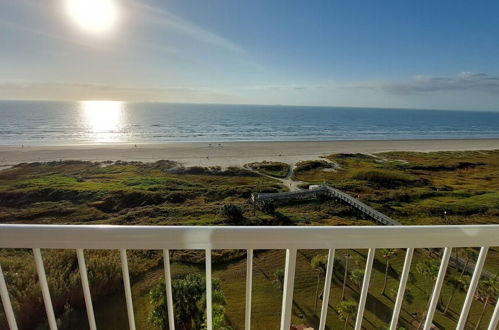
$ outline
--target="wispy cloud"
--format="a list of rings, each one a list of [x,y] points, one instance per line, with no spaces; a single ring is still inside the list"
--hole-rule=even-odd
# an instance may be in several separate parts
[[[223,49],[231,52],[240,53],[245,53],[244,49],[235,43],[219,35],[193,23],[176,15],[165,9],[154,7],[138,1],[132,1],[131,3],[133,8],[139,10],[146,18],[147,22],[175,31],[194,39]]]
[[[491,93],[499,93],[499,76],[482,73],[462,72],[452,77],[418,75],[411,79],[399,81],[389,81],[367,82],[355,83],[346,85],[347,88],[361,88],[378,90],[394,94],[420,94],[447,91],[471,91]]]
[[[245,90],[264,91],[293,91],[311,89],[318,88],[319,86],[306,85],[298,84],[262,84],[260,85],[254,85],[246,86],[241,89]]]
[[[152,87],[118,86],[101,84],[85,83],[41,82],[19,81],[14,82],[8,81],[0,81],[0,99],[21,99],[75,101],[75,100],[90,99],[130,101],[159,102],[217,102],[217,100],[231,100],[232,96],[225,93],[223,91],[211,88],[198,88],[177,86],[173,87]]]

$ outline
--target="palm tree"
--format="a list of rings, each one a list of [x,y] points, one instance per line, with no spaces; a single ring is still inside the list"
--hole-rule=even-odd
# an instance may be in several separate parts
[[[349,252],[349,250],[348,249],[344,256],[345,258],[345,262],[344,273],[342,290],[341,301],[345,300],[344,299],[346,283],[348,272],[348,263],[349,259],[351,256]]]
[[[464,291],[466,291],[470,283],[470,276],[466,275],[461,275],[457,276],[454,276],[449,279],[449,281],[453,288],[450,297],[444,310],[444,313],[447,313],[449,307],[452,301],[457,290],[460,289]]]
[[[433,260],[426,260],[419,262],[416,266],[416,271],[425,278],[430,279],[433,284],[431,291],[426,291],[427,297],[427,304],[418,328],[418,330],[420,329],[424,322],[430,301],[431,294],[435,287],[436,280],[438,276],[439,268],[439,264],[437,260],[431,259]]]
[[[205,280],[200,274],[192,273],[181,279],[177,279],[172,282],[172,291],[174,306],[176,329],[183,330],[196,329],[203,328],[203,324],[207,321],[203,319],[204,311],[206,307],[206,285]],[[150,301],[153,307],[148,319],[152,324],[161,329],[169,329],[165,286],[165,282],[161,281],[159,284],[152,288],[150,292]],[[212,284],[212,294],[213,322],[215,329],[226,330],[233,329],[226,323],[225,312],[225,299],[220,285],[220,281],[213,279]]]
[[[483,308],[480,315],[479,319],[476,324],[475,329],[478,329],[482,320],[488,303],[490,298],[495,296],[498,294],[499,290],[497,275],[497,273],[494,278],[489,278],[481,282],[478,292],[478,299],[482,300],[483,304]]]
[[[283,288],[285,273],[283,268],[278,268],[274,273],[274,278],[273,283],[278,285],[278,287],[282,290]]]
[[[386,264],[385,271],[383,289],[382,287],[381,295],[385,295],[385,289],[386,291],[388,273],[390,265],[390,259],[395,256],[396,256],[396,250],[394,249],[383,249],[382,251],[382,255],[386,260]]]
[[[172,291],[176,321],[176,327],[179,329],[191,329],[194,323],[199,323],[200,312],[198,307],[198,303],[201,299],[205,291],[205,285],[202,278],[199,274],[188,274],[185,278],[172,281]],[[168,329],[165,287],[165,283],[160,281],[160,284],[153,288],[150,293],[152,303],[155,307],[150,316],[151,322],[163,329]]]
[[[351,281],[355,283],[358,287],[360,292],[361,287],[361,285],[364,275],[364,271],[360,269],[355,269],[351,271],[350,276]]]
[[[353,301],[341,301],[337,307],[338,312],[340,319],[345,321],[344,328],[345,329],[347,328],[348,322],[349,319],[351,315],[355,313],[357,308],[357,304]]]
[[[327,255],[317,255],[312,258],[311,263],[312,268],[317,272],[317,279],[316,292],[315,299],[314,312],[316,311],[319,294],[320,279],[322,274],[326,273],[327,261]]]

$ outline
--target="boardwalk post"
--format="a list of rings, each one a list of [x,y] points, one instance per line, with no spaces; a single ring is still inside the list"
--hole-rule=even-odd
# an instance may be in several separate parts
[[[251,199],[253,206],[253,216],[256,216],[256,201],[255,194],[253,194],[251,195]]]

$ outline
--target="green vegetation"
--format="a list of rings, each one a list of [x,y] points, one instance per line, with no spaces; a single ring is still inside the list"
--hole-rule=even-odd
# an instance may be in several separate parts
[[[317,168],[311,167],[294,172],[296,179],[312,184],[326,183],[359,197],[363,201],[391,217],[405,224],[459,224],[482,223],[499,223],[499,151],[463,151],[458,152],[433,152],[429,153],[409,152],[388,152],[371,155],[357,154],[333,154],[326,158],[337,165],[333,171],[321,167]]]
[[[385,295],[385,293],[387,286],[388,272],[390,269],[390,259],[394,257],[396,254],[396,253],[395,249],[383,249],[382,252],[382,256],[386,261],[385,273],[384,278],[383,287],[381,293],[381,295]]]
[[[340,319],[345,321],[344,329],[346,329],[348,325],[349,318],[353,315],[355,315],[357,308],[357,304],[353,301],[343,301],[341,302],[340,302],[337,308],[339,317]]]
[[[317,273],[317,283],[316,290],[314,307],[314,311],[318,310],[317,309],[317,304],[319,297],[320,281],[323,275],[325,274],[327,266],[327,256],[325,255],[319,255],[321,254],[314,256],[311,261],[311,266]]]
[[[62,162],[22,164],[0,172],[0,223],[65,223],[148,224],[171,225],[186,224],[197,225],[220,224],[225,220],[218,213],[221,204],[227,202],[238,205],[245,212],[250,212],[247,200],[253,191],[270,192],[282,191],[283,187],[276,181],[239,168],[229,168],[223,171],[218,168],[183,168],[174,163],[161,161],[156,163],[118,162],[110,164],[71,161]]]
[[[284,285],[284,281],[285,273],[284,268],[278,268],[273,274],[274,280],[273,278],[273,283],[277,285],[278,286],[280,290],[282,290]]]
[[[101,163],[71,161],[63,162],[21,164],[0,172],[0,223],[132,224],[157,225],[373,225],[348,206],[328,200],[270,204],[254,211],[249,199],[252,192],[275,192],[287,190],[278,181],[243,168],[185,168],[174,162],[163,161],[152,163],[127,162]],[[499,223],[499,151],[478,152],[407,153],[395,152],[372,155],[338,154],[327,156],[328,160],[299,162],[293,176],[307,184],[327,183],[343,190],[405,224]],[[85,255],[99,329],[123,328],[127,326],[118,251],[88,250]],[[32,329],[46,319],[31,250],[5,249],[0,252],[0,260],[21,329]],[[42,251],[55,310],[60,322],[73,329],[84,329],[86,325],[83,299],[75,251],[46,250]],[[253,327],[260,329],[275,329],[279,325],[285,251],[255,251],[253,281]],[[367,252],[363,250],[338,251],[336,253],[328,313],[327,326],[332,328],[348,327],[354,321]],[[162,328],[160,320],[154,327],[149,320],[150,313],[166,313],[160,282],[163,276],[161,251],[128,251],[128,255],[136,320],[139,328]],[[222,327],[240,328],[244,324],[245,250],[213,251],[213,270],[225,302],[216,307],[214,319]],[[375,257],[364,321],[368,328],[381,328],[389,324],[405,254],[404,250],[377,250]],[[323,285],[326,251],[305,250],[298,252],[292,322],[318,324]],[[424,313],[439,265],[437,251],[416,250],[401,313],[400,326],[407,329],[416,328],[425,317]],[[469,274],[462,272],[451,261],[435,318],[435,324],[444,330],[455,327],[469,281]],[[497,283],[484,278],[471,308],[468,328],[485,328],[497,297]],[[172,251],[172,274],[175,284],[185,280],[188,274],[204,273],[204,255],[201,251]],[[499,269],[499,251],[491,247],[484,268],[494,275]],[[477,249],[454,249],[456,253],[470,263],[477,259]],[[204,303],[202,296],[194,305],[201,311]],[[2,309],[0,313],[0,329],[6,325]],[[200,318],[191,321],[202,326],[204,316]],[[80,316],[79,322],[69,323],[74,315]],[[161,321],[166,314],[157,314]],[[152,296],[156,288],[156,301]]]
[[[244,218],[242,209],[236,205],[232,204],[224,204],[220,209],[220,214],[225,218],[231,223],[234,224],[241,223]]]
[[[285,178],[289,173],[290,169],[290,165],[285,163],[279,162],[264,161],[260,162],[256,162],[245,165],[262,174],[263,174],[279,178]]]
[[[181,279],[174,280],[172,283],[172,295],[174,304],[175,328],[181,330],[185,330],[193,328],[198,329],[202,328],[206,322],[205,318],[206,300],[206,284],[204,279],[198,274],[189,274]],[[151,304],[154,306],[149,318],[150,323],[162,329],[168,329],[168,311],[166,299],[165,283],[162,281],[150,290],[149,294],[151,298]],[[233,329],[227,325],[225,319],[225,300],[218,280],[212,281],[213,326],[215,329],[226,330]]]
[[[309,181],[308,176],[309,172],[316,173],[324,172],[326,173],[334,168],[333,164],[327,161],[323,160],[307,160],[305,161],[301,161],[297,163],[294,169],[293,174],[293,179],[302,178],[297,180]]]

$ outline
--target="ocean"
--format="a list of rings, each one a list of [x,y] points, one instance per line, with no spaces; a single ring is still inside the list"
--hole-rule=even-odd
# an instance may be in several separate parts
[[[85,144],[129,144],[183,142],[275,141],[384,140],[417,139],[462,139],[499,138],[499,112],[362,108],[252,105],[175,104],[163,103],[132,103],[107,101],[57,102],[19,101],[0,101],[0,145],[62,145]]]

